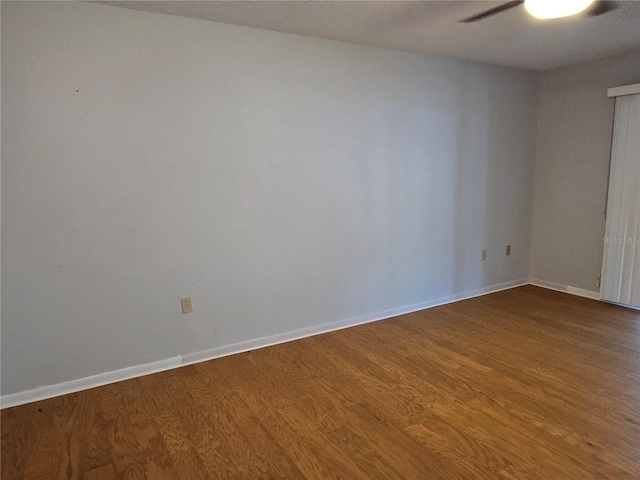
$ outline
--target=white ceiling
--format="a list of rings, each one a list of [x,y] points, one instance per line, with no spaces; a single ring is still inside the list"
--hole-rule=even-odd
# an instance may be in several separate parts
[[[529,16],[521,6],[480,22],[468,24],[457,23],[461,19],[505,2],[483,1],[237,1],[116,1],[98,2],[139,10],[189,17],[218,22],[347,42],[444,56],[541,71],[631,51],[638,50],[640,59],[640,0],[619,1],[619,9],[599,17],[576,16],[562,19],[541,21]]]

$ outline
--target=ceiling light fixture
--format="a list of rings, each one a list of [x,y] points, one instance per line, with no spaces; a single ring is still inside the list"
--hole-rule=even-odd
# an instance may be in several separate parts
[[[525,0],[524,5],[527,11],[534,17],[542,19],[548,19],[564,17],[573,15],[582,11],[591,5],[595,0]]]

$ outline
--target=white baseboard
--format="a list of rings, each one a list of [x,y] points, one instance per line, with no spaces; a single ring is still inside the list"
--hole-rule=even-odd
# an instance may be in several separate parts
[[[430,308],[512,288],[528,284],[528,280],[518,280],[503,283],[450,296],[406,306],[354,317],[339,321],[327,323],[292,331],[226,346],[214,348],[204,351],[184,355],[182,365],[188,365],[243,352],[275,345],[308,337],[381,320]]]
[[[178,356],[164,360],[125,368],[118,370],[81,378],[58,384],[40,387],[34,389],[7,395],[0,396],[0,404],[2,409],[33,402],[80,391],[150,374],[168,370],[181,366],[182,357]]]
[[[238,343],[174,357],[168,359],[109,372],[25,391],[0,396],[0,408],[7,408],[50,398],[150,374],[226,356],[288,342],[320,334],[386,319],[442,305],[472,298],[528,284],[530,280],[521,279],[490,286],[428,301],[350,318]]]
[[[591,299],[600,300],[600,296],[599,292],[586,290],[568,285],[560,284],[537,279],[530,279],[529,284],[540,287],[562,292],[571,294]]]

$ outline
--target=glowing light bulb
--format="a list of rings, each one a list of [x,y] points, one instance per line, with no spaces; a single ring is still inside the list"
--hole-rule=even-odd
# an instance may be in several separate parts
[[[564,17],[573,15],[582,11],[591,5],[595,0],[525,0],[524,5],[527,11],[534,17],[542,19],[547,19]]]

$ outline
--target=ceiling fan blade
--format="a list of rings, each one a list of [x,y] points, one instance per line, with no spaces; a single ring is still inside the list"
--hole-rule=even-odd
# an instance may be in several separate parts
[[[594,3],[594,4],[586,13],[587,16],[595,17],[598,16],[603,15],[612,11],[620,7],[615,1],[606,1],[602,0]]]
[[[492,8],[480,13],[466,18],[458,21],[461,23],[470,23],[478,21],[497,14],[502,12],[516,7],[524,3],[524,0],[518,0],[516,1],[510,1],[496,7]]]

